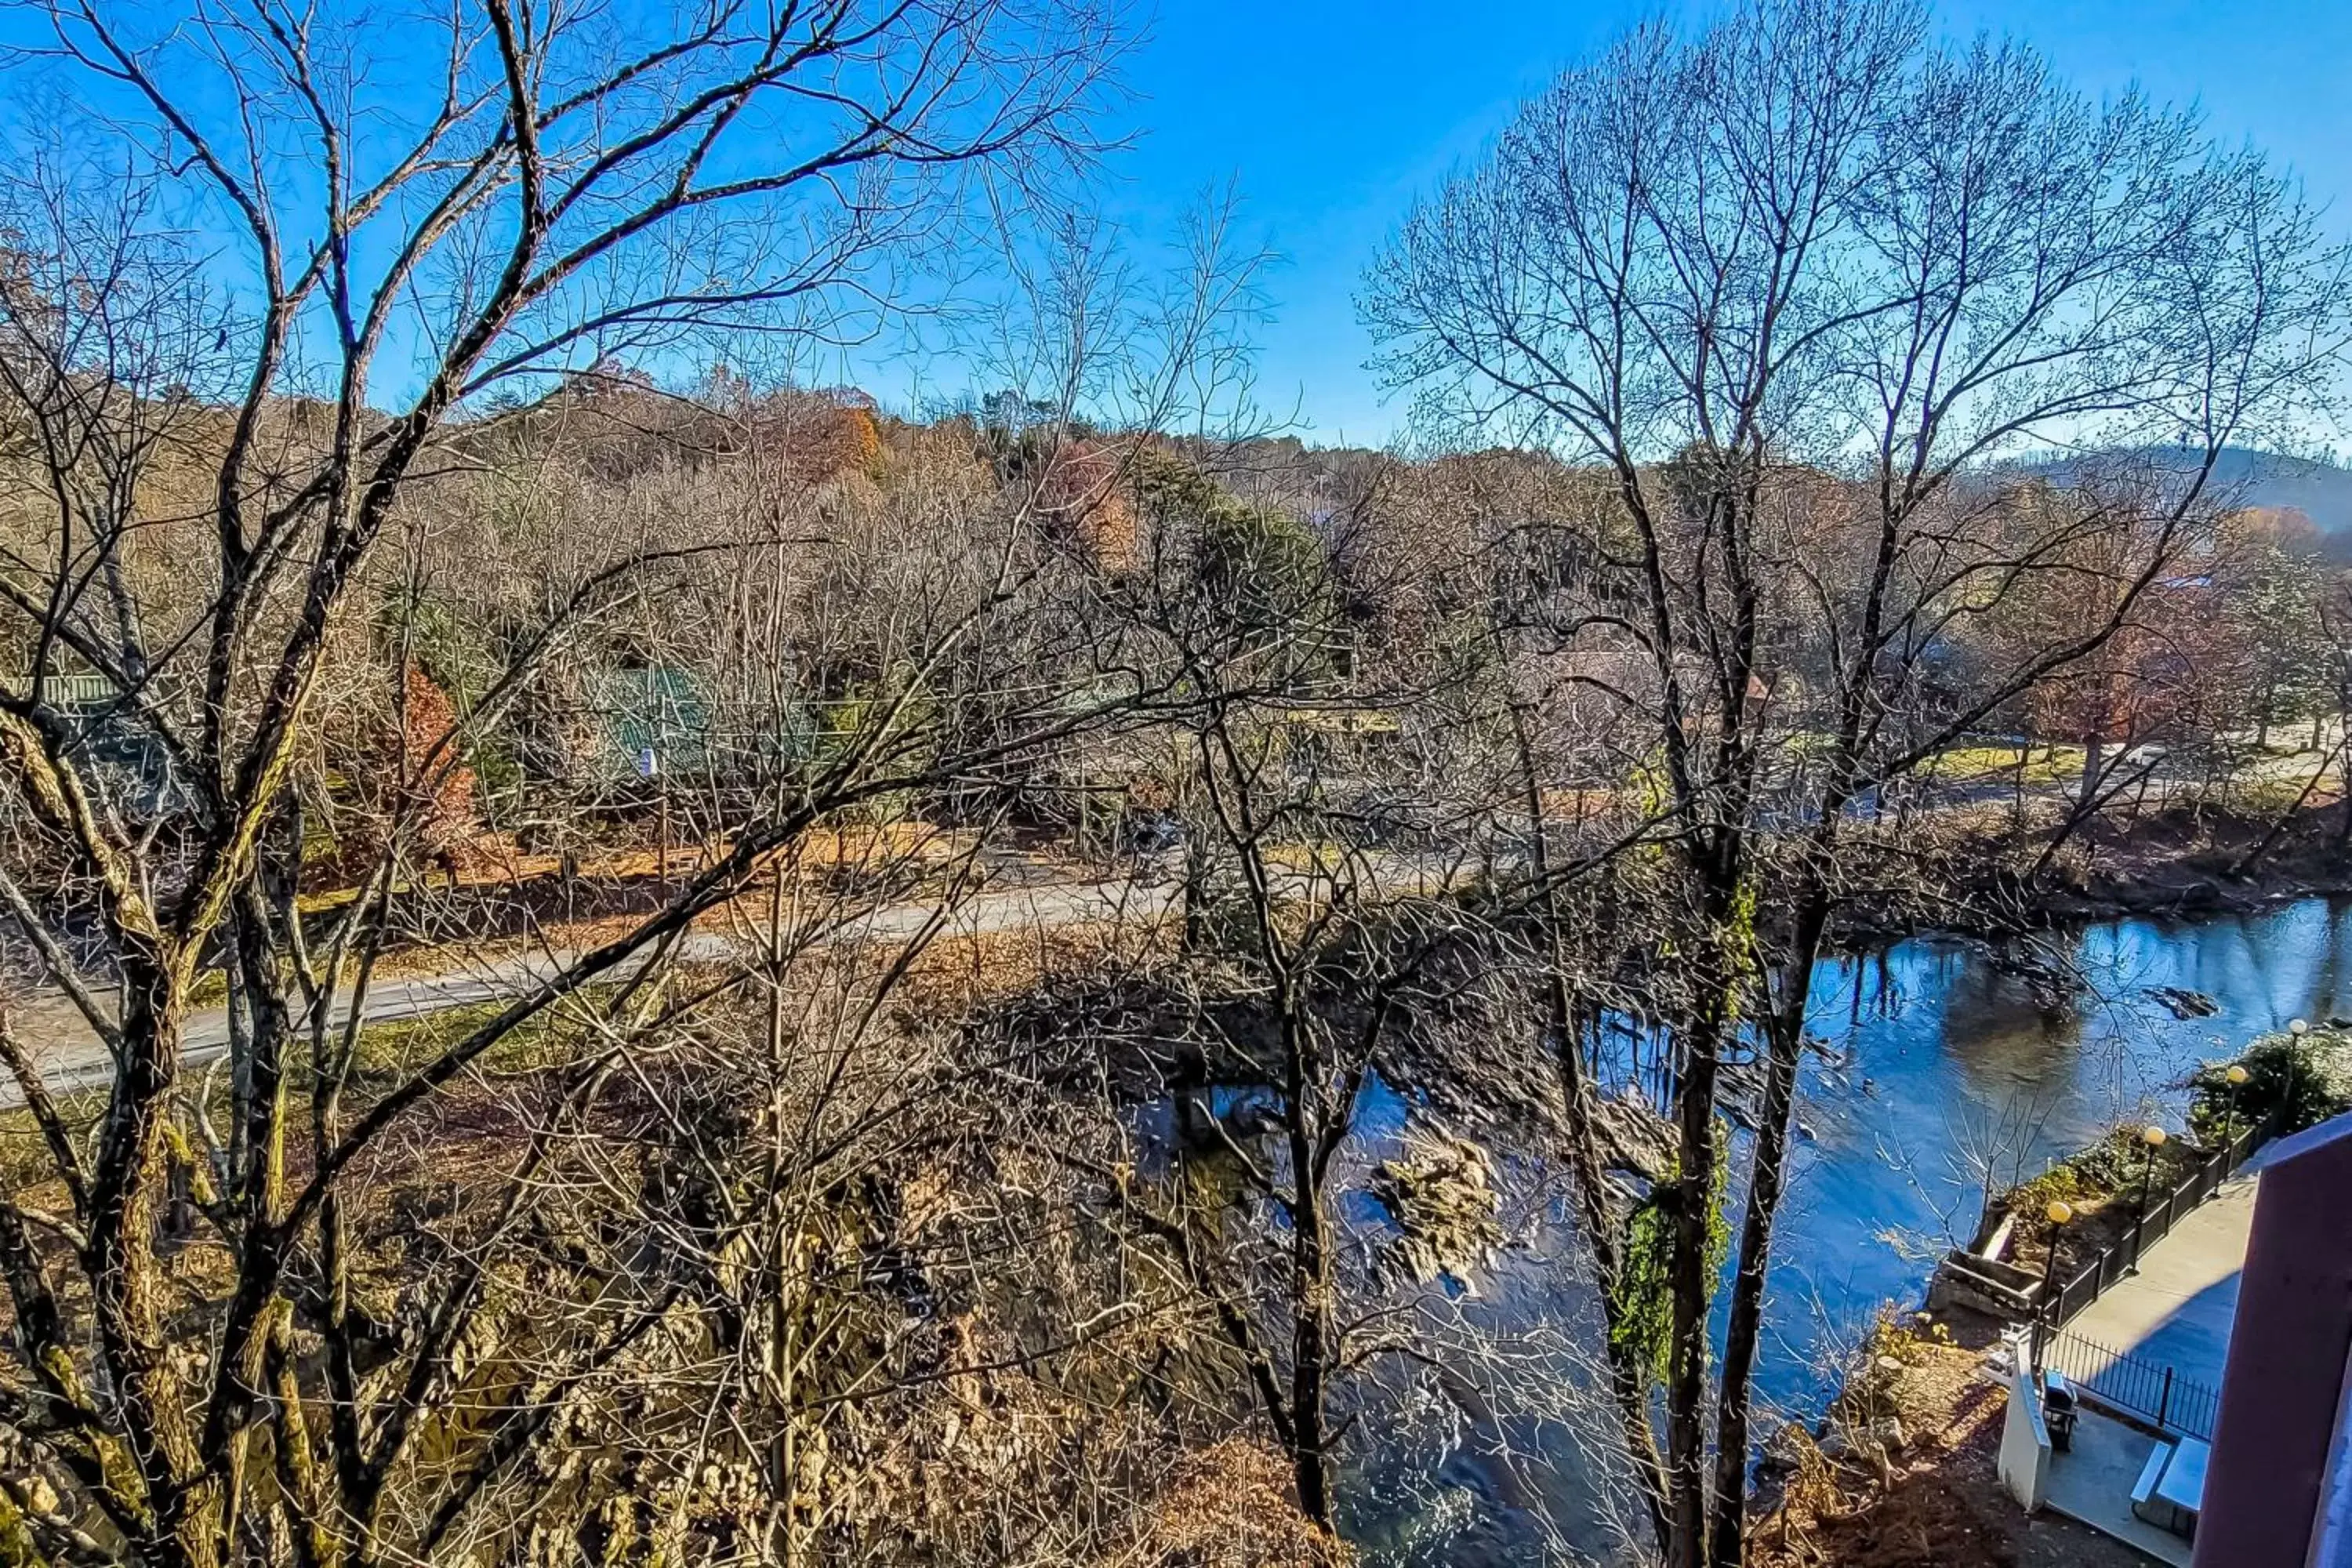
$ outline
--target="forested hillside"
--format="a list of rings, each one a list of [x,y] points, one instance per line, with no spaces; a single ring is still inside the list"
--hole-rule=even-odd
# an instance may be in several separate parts
[[[36,0],[44,112],[0,168],[0,1563],[1283,1565],[1552,1557],[1732,1568],[1750,1559],[1756,1456],[1790,1416],[1763,1397],[1802,1304],[1770,1290],[1825,973],[1844,946],[1929,930],[1967,933],[2062,1011],[2074,994],[2032,942],[2061,914],[2336,884],[2352,829],[2352,584],[2327,552],[2335,472],[2243,449],[2326,414],[2350,322],[2346,248],[2284,174],[2144,100],[2085,99],[2021,45],[1947,44],[1901,0],[1761,0],[1688,30],[1637,29],[1566,72],[1402,219],[1363,281],[1381,383],[1417,402],[1398,450],[1315,448],[1264,409],[1250,342],[1268,266],[1213,203],[1148,251],[1097,207],[1131,17],[1075,0],[580,8],[472,0],[435,15]],[[929,336],[971,384],[920,409],[816,374],[887,331]]]

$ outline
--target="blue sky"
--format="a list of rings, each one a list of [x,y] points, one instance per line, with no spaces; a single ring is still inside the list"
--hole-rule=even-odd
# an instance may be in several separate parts
[[[1364,268],[1414,198],[1479,152],[1559,68],[1657,9],[1693,19],[1715,8],[1704,0],[1129,0],[1158,10],[1121,73],[1133,96],[1106,130],[1134,141],[1108,160],[1099,191],[1106,210],[1131,240],[1130,259],[1145,267],[1204,192],[1231,186],[1242,199],[1242,235],[1282,258],[1267,280],[1274,317],[1260,329],[1259,400],[1317,443],[1384,444],[1403,422],[1402,400],[1386,402],[1364,363],[1372,350],[1353,302]],[[2084,89],[2108,94],[2137,82],[2161,102],[2200,104],[2216,135],[2253,142],[2300,172],[2341,233],[2352,233],[2352,0],[1941,0],[1938,21],[1948,34],[2011,33],[2032,41]],[[945,342],[898,343],[822,354],[803,374],[863,384],[894,406],[915,408],[939,395],[986,388]],[[42,113],[42,98],[0,96],[0,122]],[[0,43],[22,41],[29,20],[0,10]],[[156,16],[177,12],[177,0],[153,0]]]
[[[1263,331],[1261,401],[1286,411],[1297,401],[1315,442],[1382,443],[1402,421],[1402,402],[1384,404],[1364,363],[1371,346],[1356,321],[1353,296],[1365,264],[1415,195],[1476,153],[1521,100],[1567,62],[1660,7],[1621,0],[1339,3],[1336,0],[1165,0],[1127,75],[1139,98],[1127,115],[1141,140],[1114,162],[1108,203],[1140,240],[1163,232],[1176,209],[1209,185],[1237,183],[1248,226],[1285,258],[1271,281],[1276,317]],[[2201,103],[2216,135],[2252,141],[2295,168],[2342,229],[2352,229],[2352,4],[2331,0],[2198,4],[2178,0],[1974,0],[1937,7],[1944,30],[1964,36],[1981,29],[2026,37],[2085,91],[2111,92],[2137,81],[2160,101]]]

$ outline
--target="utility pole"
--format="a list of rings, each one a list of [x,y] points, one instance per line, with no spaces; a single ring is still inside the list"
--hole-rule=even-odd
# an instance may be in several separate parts
[[[637,768],[641,775],[655,784],[657,796],[657,853],[656,870],[659,888],[666,896],[669,889],[668,860],[670,836],[669,801],[667,785],[667,774],[661,767],[657,752],[654,746],[648,745],[640,749]]]

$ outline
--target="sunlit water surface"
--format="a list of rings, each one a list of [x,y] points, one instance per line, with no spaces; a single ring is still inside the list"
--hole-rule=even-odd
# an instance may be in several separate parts
[[[2352,1015],[2352,902],[2314,899],[2249,915],[2103,922],[2045,940],[2077,967],[2088,987],[2071,1014],[2045,1013],[2020,981],[1969,943],[1922,937],[1870,955],[1826,960],[1817,971],[1812,1030],[1826,1045],[1806,1061],[1791,1186],[1779,1223],[1759,1391],[1780,1412],[1818,1412],[1838,1358],[1885,1304],[1916,1305],[1937,1252],[1973,1231],[1982,1205],[1984,1154],[1996,1152],[2000,1167],[2028,1176],[2122,1120],[2158,1116],[2178,1125],[2185,1073],[2294,1019]],[[1538,1413],[1489,1415],[1424,1377],[1400,1376],[1398,1394],[1377,1401],[1351,1445],[1349,1530],[1371,1562],[1487,1568],[1547,1560],[1617,1560],[1592,1444],[1606,1437]],[[1574,1277],[1572,1235],[1556,1182],[1534,1160],[1513,1156],[1513,1244],[1462,1310],[1519,1360],[1518,1386],[1540,1391],[1556,1362],[1564,1383],[1594,1353],[1597,1317]],[[1361,1159],[1392,1149],[1407,1110],[1382,1087],[1363,1104]],[[2183,1020],[2148,993],[2161,986],[2204,993],[2220,1005],[2211,1016]]]

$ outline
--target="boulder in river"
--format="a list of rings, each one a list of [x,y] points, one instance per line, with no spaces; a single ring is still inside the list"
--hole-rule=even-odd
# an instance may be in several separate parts
[[[1595,1096],[1592,1100],[1593,1117],[1606,1168],[1638,1178],[1644,1185],[1654,1185],[1665,1179],[1675,1164],[1676,1128],[1663,1114],[1638,1099]]]
[[[1405,1151],[1374,1168],[1370,1187],[1397,1223],[1398,1232],[1385,1249],[1393,1268],[1423,1284],[1449,1277],[1465,1289],[1473,1289],[1475,1272],[1490,1261],[1502,1242],[1499,1188],[1493,1164],[1486,1151],[1469,1141],[1444,1132],[1417,1131],[1407,1135]]]
[[[2166,1006],[2176,1018],[2186,1020],[2210,1016],[2219,1011],[2219,1003],[2208,994],[2179,987],[2159,985],[2144,987],[2144,994]]]

